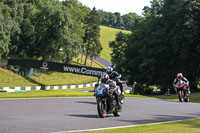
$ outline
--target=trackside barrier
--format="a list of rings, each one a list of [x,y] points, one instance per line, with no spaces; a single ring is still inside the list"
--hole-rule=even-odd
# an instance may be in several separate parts
[[[49,86],[33,86],[17,87],[0,87],[0,92],[19,92],[28,91],[43,90],[51,90],[66,89],[75,89],[89,87],[94,87],[96,83],[96,82],[92,83],[85,84],[75,85],[65,85]]]

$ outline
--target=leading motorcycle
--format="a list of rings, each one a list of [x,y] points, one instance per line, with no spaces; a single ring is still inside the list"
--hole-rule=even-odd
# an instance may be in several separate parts
[[[94,97],[95,95],[97,102],[97,107],[98,115],[102,118],[106,117],[107,114],[109,114],[113,113],[114,116],[120,116],[121,110],[121,109],[117,103],[116,96],[117,95],[121,93],[120,90],[119,86],[117,86],[115,81],[111,80],[110,79],[109,83],[100,83],[97,88],[96,86],[95,93]]]
[[[186,90],[188,86],[189,85],[185,84],[187,83],[182,80],[178,80],[176,84],[175,83],[175,88],[177,92],[178,96],[180,102],[185,102],[183,101],[188,102],[189,102],[189,95],[186,91]]]

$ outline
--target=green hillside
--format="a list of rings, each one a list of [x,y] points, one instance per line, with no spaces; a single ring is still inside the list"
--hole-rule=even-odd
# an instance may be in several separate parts
[[[100,41],[102,45],[103,49],[101,53],[101,57],[102,57],[108,60],[111,60],[111,56],[110,55],[112,51],[111,50],[109,47],[109,42],[115,40],[115,37],[116,33],[120,32],[121,31],[126,33],[130,33],[130,31],[127,31],[113,28],[104,26],[99,27],[101,28],[100,33]]]
[[[68,73],[48,72],[42,72],[38,70],[34,73],[34,76],[28,77],[19,76],[13,72],[6,69],[0,68],[0,87],[4,87],[23,86],[29,86],[48,85],[60,85],[73,84],[77,84],[93,82],[97,80],[97,78],[88,76],[84,76],[75,74]],[[111,60],[111,55],[110,57],[111,50],[109,47],[109,42],[114,40],[117,32],[122,31],[122,30],[112,28],[103,26],[100,26],[101,30],[100,32],[101,36],[100,39],[103,49],[101,53],[101,56],[108,60]],[[73,59],[73,64],[79,65],[83,65],[83,61],[81,64],[81,56],[77,57],[79,58]],[[99,63],[94,62],[93,64],[92,62],[92,67],[97,67],[101,68],[101,65],[97,64]],[[91,65],[91,61],[89,60],[88,59],[87,66],[89,66]],[[128,31],[124,31],[122,32],[127,32],[128,34]]]

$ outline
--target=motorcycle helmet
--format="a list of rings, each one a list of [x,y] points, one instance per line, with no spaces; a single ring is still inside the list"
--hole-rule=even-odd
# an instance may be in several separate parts
[[[178,73],[177,76],[178,79],[181,79],[183,77],[182,73]]]
[[[109,75],[107,74],[103,74],[101,77],[101,81],[102,83],[106,83],[109,79]]]
[[[113,71],[113,68],[111,67],[107,67],[106,72],[109,73]]]

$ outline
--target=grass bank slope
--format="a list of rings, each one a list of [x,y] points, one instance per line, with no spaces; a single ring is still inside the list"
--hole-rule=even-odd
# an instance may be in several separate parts
[[[109,47],[109,43],[110,41],[114,41],[117,33],[121,31],[122,32],[126,33],[130,33],[130,31],[127,31],[113,28],[104,26],[100,26],[100,41],[102,45],[103,49],[100,55],[102,57],[108,60],[111,60],[111,55],[110,55],[112,52],[111,48]]]
[[[34,71],[33,76],[27,77],[28,76],[19,75],[10,70],[2,68],[0,68],[0,87],[6,87],[25,86],[31,86],[50,85],[64,85],[77,84],[81,84],[93,82],[97,81],[97,78],[95,77],[80,75],[69,73],[65,73],[49,71],[37,70]],[[79,58],[73,59],[73,64],[76,65],[80,65],[82,66],[84,61],[84,57],[83,60],[83,62],[81,62],[81,57],[77,57]],[[94,62],[92,63],[92,67],[98,68],[102,68],[101,67],[98,63]],[[87,62],[87,66],[89,66],[91,65],[91,61],[89,59]]]

